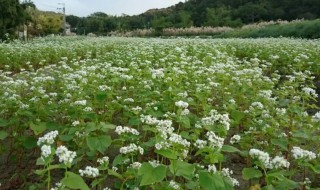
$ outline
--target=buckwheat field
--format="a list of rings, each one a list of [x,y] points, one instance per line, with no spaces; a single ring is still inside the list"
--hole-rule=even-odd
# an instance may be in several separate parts
[[[269,190],[286,189],[320,189],[320,111],[319,105],[320,81],[320,40],[281,39],[163,39],[66,37],[62,38],[42,38],[26,43],[16,42],[8,44],[0,44],[0,155],[2,176],[0,188],[9,189],[15,187],[11,179],[16,179],[20,189],[64,190],[68,189],[95,190],[179,190],[202,190],[261,189]]]

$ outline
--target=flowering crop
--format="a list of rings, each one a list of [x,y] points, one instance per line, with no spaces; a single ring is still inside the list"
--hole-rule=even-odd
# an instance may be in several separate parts
[[[320,123],[319,95],[320,65],[320,44],[318,40],[282,39],[231,39],[225,40],[191,39],[83,38],[47,38],[35,40],[28,45],[28,49],[18,42],[11,44],[0,44],[0,81],[0,114],[0,140],[8,140],[15,145],[7,148],[7,152],[33,154],[39,158],[33,167],[42,180],[30,182],[30,189],[124,189],[249,189],[250,185],[263,187],[267,189],[303,189],[320,187],[319,181],[320,165],[319,153]]]

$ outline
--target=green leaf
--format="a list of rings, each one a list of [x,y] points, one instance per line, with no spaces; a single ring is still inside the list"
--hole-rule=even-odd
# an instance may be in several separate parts
[[[125,160],[127,159],[120,154],[118,154],[114,159],[112,165],[113,166],[115,167],[116,166],[120,164]]]
[[[150,185],[155,183],[163,181],[163,180],[166,176],[166,167],[162,165],[160,165],[154,168],[151,164],[147,163],[143,163],[138,172],[139,175],[142,176],[141,183],[140,181],[140,186]]]
[[[32,149],[36,147],[37,145],[37,139],[33,137],[25,137],[23,138],[22,139],[22,145],[27,149]]]
[[[0,120],[0,127],[6,127],[9,123],[7,120],[1,119]]]
[[[287,151],[288,141],[286,138],[282,138],[280,139],[271,139],[271,143],[274,145],[278,146],[283,150]]]
[[[111,145],[112,141],[111,137],[107,135],[102,135],[100,136],[96,136],[98,137],[93,136],[89,136],[86,138],[87,142],[87,144],[90,150],[94,151],[98,151],[103,154],[110,145]]]
[[[99,127],[101,131],[106,132],[107,132],[111,129],[112,130],[116,128],[116,125],[110,123],[100,122]]]
[[[120,179],[123,179],[123,177],[118,173],[114,171],[109,169],[108,172],[108,174],[116,177]]]
[[[189,180],[191,180],[194,176],[195,166],[192,164],[178,160],[172,160],[170,165],[169,168],[171,172],[177,176],[181,176]]]
[[[140,118],[138,117],[134,117],[130,119],[128,123],[130,126],[139,126],[137,125],[141,124]]]
[[[88,122],[85,127],[85,131],[89,133],[93,131],[95,131],[99,129],[99,128],[96,124],[92,122]]]
[[[86,184],[81,176],[72,172],[66,172],[66,174],[65,178],[62,179],[62,184],[72,189],[89,190],[91,190],[90,189],[87,184]]]
[[[106,99],[107,95],[107,93],[98,93],[96,96],[96,98],[98,102],[102,102]]]
[[[171,159],[175,159],[173,160],[177,159],[177,155],[170,149],[162,149],[160,150],[156,150],[155,153],[159,154],[165,157]]]
[[[242,119],[244,118],[245,114],[243,112],[236,110],[232,110],[230,115],[232,119],[233,119],[235,124],[239,124]]]
[[[65,141],[66,142],[71,141],[74,137],[74,135],[60,135],[59,138],[61,141]]]
[[[240,152],[240,150],[232,146],[228,145],[223,145],[221,149],[222,152],[227,152],[231,153],[236,152]]]
[[[225,190],[226,188],[224,182],[223,177],[218,174],[211,174],[207,172],[200,172],[199,175],[199,181],[200,185],[203,189],[210,190]]]
[[[299,183],[298,183],[287,178],[284,178],[284,179],[278,182],[277,181],[274,185],[276,190],[277,189],[298,189],[300,187]]]
[[[253,168],[244,168],[242,171],[242,173],[243,179],[248,180],[253,178],[257,178],[262,177],[262,172],[260,170]]]
[[[178,122],[184,127],[186,128],[190,128],[190,119],[186,116],[182,116],[178,118]]]
[[[30,127],[33,131],[35,135],[38,135],[42,133],[47,129],[46,125],[47,124],[42,122],[38,124],[35,124],[31,122],[30,125]]]
[[[9,136],[9,134],[5,131],[1,130],[0,133],[0,140],[4,140],[5,138]]]

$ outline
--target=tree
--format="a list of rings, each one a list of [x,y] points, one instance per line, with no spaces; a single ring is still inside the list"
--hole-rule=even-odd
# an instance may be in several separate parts
[[[5,34],[9,34],[13,35],[16,30],[18,26],[24,23],[26,17],[26,13],[25,10],[18,0],[0,0],[0,39],[3,39],[5,36]]]

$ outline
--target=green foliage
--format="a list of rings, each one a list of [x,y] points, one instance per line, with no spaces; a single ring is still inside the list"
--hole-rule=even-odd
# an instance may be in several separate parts
[[[284,189],[319,188],[318,177],[320,172],[319,145],[320,110],[319,105],[319,57],[320,45],[318,40],[290,39],[286,38],[276,39],[169,39],[57,37],[37,39],[27,43],[17,42],[0,45],[1,72],[0,99],[1,114],[0,123],[1,156],[9,156],[8,163],[14,165],[33,163],[28,165],[35,173],[25,173],[17,168],[16,172],[25,180],[22,189],[30,185],[30,189],[103,189],[107,187],[114,189],[210,189],[227,189],[250,188],[250,183],[265,189]],[[62,187],[55,187],[55,182],[62,182]]]
[[[142,176],[141,183],[140,181],[140,186],[151,185],[155,183],[160,182],[166,177],[166,167],[162,165],[155,167],[148,163],[143,163],[138,172],[139,175]]]
[[[0,0],[0,42],[9,38],[9,35],[13,35],[17,28],[19,26],[25,22],[27,15],[27,13],[25,7],[21,5],[21,3],[17,0]]]
[[[236,0],[214,0],[190,0],[183,3],[181,2],[173,6],[164,9],[156,10],[150,10],[142,14],[133,16],[124,15],[119,17],[114,17],[97,13],[95,13],[87,17],[82,18],[76,17],[72,15],[67,17],[67,20],[76,31],[79,34],[85,34],[91,32],[102,35],[106,35],[108,32],[116,30],[120,32],[126,31],[130,31],[138,29],[147,29],[154,28],[156,36],[163,35],[162,30],[165,28],[187,28],[192,26],[201,27],[208,26],[217,27],[221,26],[238,27],[246,24],[264,21],[279,20],[279,19],[291,21],[297,19],[312,19],[319,18],[320,9],[320,5],[319,1],[313,0],[304,0],[300,2],[296,1],[277,1],[273,0],[257,1],[244,0],[240,1]]]
[[[216,38],[250,38],[273,37],[289,37],[304,38],[308,38],[315,39],[320,37],[318,30],[319,30],[320,26],[320,19],[315,19],[317,20],[307,21],[302,21],[300,22],[280,25],[271,25],[259,28],[260,27],[248,29],[238,29],[228,32],[227,32],[213,36]]]

